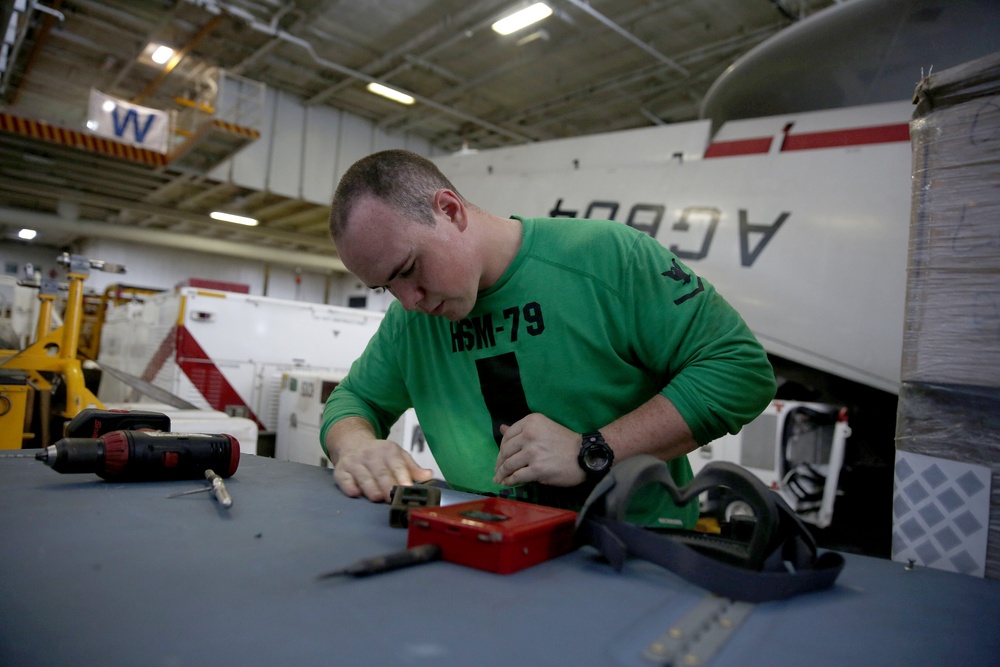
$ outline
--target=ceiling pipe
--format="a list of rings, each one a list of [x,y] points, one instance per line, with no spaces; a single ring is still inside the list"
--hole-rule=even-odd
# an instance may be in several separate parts
[[[692,76],[689,71],[672,59],[660,52],[590,6],[586,0],[565,0],[586,13],[600,22],[664,64],[670,67],[686,77]]]
[[[611,27],[634,43],[638,42],[647,52],[653,51],[660,65],[646,67],[642,70],[631,72],[624,77],[602,84],[599,90],[607,90],[641,81],[651,76],[658,70],[652,68],[666,64],[673,69],[680,68],[690,83],[693,75],[685,68],[666,56],[657,52],[634,36],[587,5],[577,5],[605,25]],[[594,86],[588,86],[583,89],[573,92],[554,100],[549,100],[529,109],[523,109],[508,118],[508,123],[515,123],[530,116],[544,115],[547,121],[555,122],[560,119],[573,116],[578,110],[573,100],[594,95],[595,90]],[[482,85],[492,77],[504,73],[504,68],[499,68],[478,79],[467,82],[444,93],[442,97],[446,99],[465,90]],[[412,112],[402,112],[381,122],[382,126],[405,130],[417,122],[405,123],[406,118],[412,116]],[[552,109],[573,105],[574,107],[557,116],[553,115]],[[383,75],[389,77],[405,67],[401,66]],[[507,67],[519,66],[518,62],[511,60]],[[571,19],[561,11],[558,16],[565,19]],[[535,140],[543,138],[539,130],[535,135]],[[466,138],[476,135],[467,134]],[[768,36],[773,31],[767,31]]]
[[[233,257],[282,265],[326,271],[348,272],[343,262],[332,255],[328,257],[309,253],[281,250],[219,239],[207,238],[195,235],[169,232],[83,219],[69,220],[50,214],[0,207],[0,223],[46,231],[66,232],[88,237],[115,239],[138,244]]]
[[[287,33],[282,32],[279,36],[304,49],[315,62],[320,65],[367,83],[378,83],[395,89],[412,97],[423,105],[441,112],[487,129],[497,134],[525,143],[532,142],[531,138],[472,115],[442,104],[411,91],[399,87],[325,59],[318,55],[310,43]]]
[[[423,49],[417,57],[427,59],[436,52],[489,26],[497,18],[491,3],[486,10],[490,12],[490,18],[485,20],[477,18],[483,14],[483,2],[467,3],[458,13],[457,13],[412,37],[404,43],[363,66],[364,72],[375,72],[394,63],[399,58],[406,58],[409,53],[418,49]],[[319,103],[346,87],[346,82],[339,82],[321,91],[306,101],[307,106]],[[380,75],[384,79],[390,79],[409,68],[409,63],[403,63]],[[425,50],[423,45],[430,42],[434,45]],[[477,19],[473,25],[465,26],[472,19]]]
[[[326,59],[318,55],[310,42],[278,28],[273,23],[269,25],[261,22],[244,10],[215,0],[187,0],[214,14],[224,11],[247,22],[251,29],[277,38],[304,49],[315,63],[325,68],[366,83],[378,83],[395,89],[412,97],[423,105],[441,112],[487,129],[493,132],[524,143],[533,142],[531,138],[435,101],[377,78]]]

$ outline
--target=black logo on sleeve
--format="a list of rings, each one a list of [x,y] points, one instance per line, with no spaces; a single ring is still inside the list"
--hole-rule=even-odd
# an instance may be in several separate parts
[[[681,283],[686,286],[691,285],[693,277],[697,282],[692,291],[674,300],[675,305],[679,305],[698,294],[704,290],[703,284],[701,278],[694,276],[683,269],[676,259],[673,259],[671,268],[667,271],[661,273],[661,275]]]

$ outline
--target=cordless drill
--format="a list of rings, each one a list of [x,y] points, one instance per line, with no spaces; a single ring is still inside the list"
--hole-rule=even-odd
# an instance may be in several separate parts
[[[176,433],[169,432],[169,418],[161,413],[145,412],[124,412],[86,409],[67,425],[65,437],[39,452],[35,457],[61,473],[94,473],[108,481],[134,481],[180,479],[203,479],[208,468],[225,479],[234,474],[239,464],[240,450],[238,441],[231,435]]]

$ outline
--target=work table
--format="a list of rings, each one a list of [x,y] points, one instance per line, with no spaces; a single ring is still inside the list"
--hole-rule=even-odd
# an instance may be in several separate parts
[[[62,475],[29,458],[0,458],[0,664],[9,665],[364,665],[646,665],[643,650],[704,597],[707,593],[659,567],[632,559],[619,574],[587,547],[511,575],[499,575],[440,561],[366,578],[317,579],[317,575],[364,558],[404,549],[407,531],[388,525],[389,506],[346,497],[335,487],[328,469],[245,455],[235,475],[226,482],[235,504],[224,510],[205,492],[168,499],[168,495],[205,485],[204,480],[110,484],[91,474]],[[1000,654],[1000,583],[848,553],[845,569],[831,590],[758,605],[711,661],[711,666],[744,665],[988,665]]]

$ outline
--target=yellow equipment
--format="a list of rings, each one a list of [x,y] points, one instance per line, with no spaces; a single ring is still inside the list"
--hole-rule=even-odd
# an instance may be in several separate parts
[[[18,449],[22,447],[25,428],[27,399],[28,391],[27,374],[22,372],[0,369],[0,450]]]
[[[35,343],[21,351],[11,350],[0,350],[0,369],[25,371],[28,387],[39,393],[41,434],[41,446],[47,446],[49,437],[48,429],[54,391],[60,383],[65,384],[65,399],[56,409],[56,413],[67,419],[73,418],[82,410],[89,407],[100,408],[104,407],[94,394],[86,387],[81,363],[78,357],[78,350],[83,312],[83,282],[90,274],[90,268],[117,273],[125,273],[125,267],[64,253],[56,261],[68,267],[68,294],[62,326],[50,331],[52,305],[58,288],[53,283],[44,281],[40,293],[41,305]],[[17,429],[19,435],[24,431],[23,427]],[[0,399],[0,414],[4,411]],[[3,422],[4,430],[7,431],[7,423]]]
[[[108,286],[102,295],[87,295],[83,297],[82,317],[78,355],[84,359],[95,360],[99,357],[101,334],[105,318],[110,307],[137,300],[141,300],[141,297],[158,293],[164,290],[127,285],[117,284]]]

